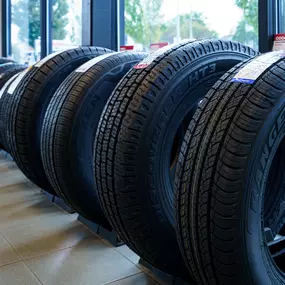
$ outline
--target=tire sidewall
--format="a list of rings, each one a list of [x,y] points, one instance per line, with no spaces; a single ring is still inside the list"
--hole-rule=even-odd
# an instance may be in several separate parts
[[[241,55],[236,53],[228,52],[224,52],[221,54],[210,54],[195,61],[196,62],[180,69],[174,77],[168,81],[160,92],[161,96],[158,96],[152,108],[153,112],[151,112],[147,119],[145,128],[142,135],[143,139],[139,148],[139,152],[138,156],[140,161],[137,172],[139,177],[138,182],[139,187],[151,187],[156,190],[157,196],[152,194],[151,199],[154,205],[160,204],[162,212],[152,214],[158,215],[159,222],[170,223],[175,228],[174,202],[174,187],[170,177],[169,164],[169,159],[174,138],[178,128],[182,121],[181,118],[188,113],[190,108],[196,109],[198,102],[202,99],[217,80],[226,72],[236,64],[241,61]],[[146,182],[144,173],[148,168],[148,181]],[[197,82],[195,77],[197,70],[199,74],[199,79]],[[249,58],[245,54],[244,59]],[[146,202],[149,199],[145,197]],[[149,205],[148,201],[145,205]],[[149,211],[153,211],[152,207]]]
[[[40,141],[43,122],[46,111],[51,100],[56,91],[60,86],[63,81],[67,78],[69,74],[79,66],[89,60],[93,58],[91,54],[90,56],[82,56],[75,59],[71,62],[68,62],[60,67],[59,69],[54,72],[50,74],[48,78],[46,78],[45,83],[39,91],[38,90],[37,96],[34,101],[34,105],[33,109],[35,111],[33,115],[33,119],[36,124],[32,127],[36,129],[35,138],[31,138],[36,142],[36,149],[40,151]],[[37,69],[37,73],[34,77],[40,76]]]
[[[82,186],[82,188],[90,188],[91,184],[94,189],[93,160],[93,149],[94,141],[101,114],[111,93],[117,85],[115,81],[113,81],[105,92],[98,90],[100,87],[104,87],[105,79],[101,77],[84,95],[82,94],[83,97],[80,101],[74,115],[74,122],[72,128],[71,139],[69,145],[69,151],[75,151],[76,155],[71,155],[71,171],[76,170],[74,174],[76,179]],[[96,191],[91,191],[95,194]]]
[[[76,149],[76,157],[74,154],[71,161],[72,165],[72,169],[78,170],[81,172],[76,174],[82,177],[77,180],[81,182],[85,181],[87,189],[94,184],[93,166],[94,162],[93,157],[94,142],[101,115],[113,91],[123,77],[139,60],[130,60],[127,62],[122,62],[120,65],[116,64],[109,70],[105,70],[100,75],[96,75],[95,83],[94,79],[90,81],[91,85],[82,97],[75,114],[70,143],[69,146],[70,151]]]
[[[84,203],[90,206],[86,206],[83,212],[78,207],[78,211],[84,216],[84,212],[88,212],[88,219],[96,214],[93,209],[94,199],[99,201],[98,195],[95,189],[94,164],[93,154],[94,146],[94,142],[101,115],[113,91],[119,82],[134,65],[140,61],[140,59],[129,58],[128,60],[122,58],[121,64],[116,63],[110,68],[104,70],[99,74],[97,69],[94,71],[96,75],[90,81],[91,74],[87,71],[86,77],[89,82],[85,89],[84,94],[82,93],[80,98],[77,98],[77,106],[74,111],[73,122],[70,138],[68,146],[69,153],[75,153],[69,156],[70,168],[70,173],[79,188],[84,190],[84,195],[79,191],[69,191],[69,195],[71,196],[71,200],[76,201],[77,199],[84,200]],[[84,76],[79,79],[84,81]]]
[[[282,96],[270,112],[265,121],[252,147],[252,153],[249,159],[244,177],[247,177],[244,189],[240,199],[241,203],[241,242],[245,245],[246,263],[248,270],[248,284],[261,285],[276,284],[285,284],[285,275],[280,271],[271,257],[263,231],[263,206],[266,187],[266,183],[272,161],[280,143],[285,136],[285,97]]]

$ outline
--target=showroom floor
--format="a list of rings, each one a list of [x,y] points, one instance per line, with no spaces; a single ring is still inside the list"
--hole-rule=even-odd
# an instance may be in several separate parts
[[[116,248],[112,247],[106,242],[95,235],[78,222],[76,214],[67,214],[49,201],[41,191],[29,183],[13,163],[0,155],[0,285],[99,285],[103,284],[124,285],[158,285],[163,283],[155,281],[150,275],[145,268],[137,264],[139,259],[134,253],[125,246]]]

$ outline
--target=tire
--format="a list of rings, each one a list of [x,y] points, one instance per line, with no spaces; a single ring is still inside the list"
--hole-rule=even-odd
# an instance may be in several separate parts
[[[27,66],[15,63],[8,63],[0,65],[0,89],[4,86],[7,81],[16,74],[22,71],[27,68]]]
[[[15,63],[14,60],[8,58],[0,57],[0,64],[13,63]]]
[[[96,181],[101,203],[109,218],[111,223],[125,243],[148,262],[154,266],[168,273],[185,277],[187,271],[181,256],[176,238],[174,224],[174,191],[171,176],[175,168],[175,162],[182,138],[183,128],[187,126],[198,103],[217,80],[222,75],[239,62],[257,54],[255,51],[238,43],[226,41],[210,40],[186,42],[160,50],[146,59],[128,73],[115,90],[108,103],[102,116],[95,143]]]
[[[43,168],[40,151],[40,140],[41,130],[45,112],[50,101],[55,91],[68,75],[78,67],[90,59],[111,51],[102,48],[90,47],[82,47],[74,49],[68,50],[50,55],[39,62],[26,71],[18,84],[16,84],[13,94],[13,99],[10,106],[11,114],[8,118],[7,131],[7,139],[9,151],[14,158],[18,166],[27,177],[34,183],[41,188],[53,194],[54,192],[49,183]]]
[[[125,52],[104,55],[88,62],[70,75],[61,85],[53,97],[45,115],[42,131],[41,147],[42,159],[45,171],[49,181],[55,191],[62,198],[76,211],[82,216],[91,221],[101,225],[110,230],[111,226],[102,211],[95,186],[93,171],[93,145],[100,116],[110,95],[123,76],[129,71],[129,69],[146,57],[146,53]]]
[[[7,141],[7,119],[10,115],[10,109],[9,107],[11,103],[10,102],[13,98],[11,97],[13,97],[8,91],[12,83],[21,72],[19,72],[13,76],[8,80],[6,82],[0,91],[0,148],[8,152]]]
[[[285,172],[279,171],[281,169],[285,169],[285,160],[283,159],[285,155],[285,142],[281,142],[284,144],[284,147],[279,147],[276,157],[273,161],[268,177],[268,181],[267,189],[265,192],[265,203],[264,207],[265,227],[270,228],[272,233],[274,237],[278,234],[285,235],[285,229],[284,225],[285,221],[285,205]]]
[[[265,199],[271,195],[265,192],[272,191],[276,197],[281,197],[284,190],[280,185],[283,169],[278,166],[279,156],[285,152],[284,134],[285,102],[284,94],[285,88],[285,62],[278,53],[272,53],[276,62],[268,61],[268,68],[263,69],[267,54],[235,68],[220,79],[207,95],[193,117],[186,134],[179,158],[175,182],[176,192],[177,232],[181,249],[190,270],[198,284],[209,285],[227,284],[266,285],[285,284],[284,274],[279,270],[270,253],[264,231],[266,224],[271,219],[264,217],[268,213]],[[284,222],[284,198],[283,201],[275,201],[274,210],[281,226]],[[233,82],[242,74],[252,76],[256,71],[260,71],[257,78],[247,83]],[[274,177],[277,183],[272,190],[273,184]],[[273,175],[273,179],[268,179],[269,175]]]

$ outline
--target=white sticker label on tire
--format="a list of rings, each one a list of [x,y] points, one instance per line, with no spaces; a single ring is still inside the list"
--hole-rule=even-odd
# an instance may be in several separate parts
[[[73,48],[71,49],[71,48],[64,50],[60,50],[62,51],[55,52],[47,56],[41,60],[37,62],[34,66],[36,67],[40,67],[49,60],[53,58],[59,54],[65,52],[69,50],[73,50],[74,49],[79,47],[75,47]]]
[[[90,60],[85,63],[78,68],[77,68],[75,72],[83,73],[85,72],[93,66],[103,60],[113,55],[119,53],[117,52],[113,53],[109,53],[102,55],[101,55]]]
[[[279,60],[285,57],[285,51],[276,51],[272,52],[266,53],[257,57],[250,62],[245,66],[232,78],[232,82],[236,82],[248,84],[253,84],[260,75],[273,64]]]
[[[0,100],[2,96],[3,96],[4,92],[6,89],[10,84],[13,80],[15,80],[16,77],[20,75],[18,74],[22,73],[20,72],[16,74],[9,79],[4,85],[1,89],[0,92]]]
[[[30,67],[21,72],[18,76],[12,83],[9,88],[8,91],[9,94],[13,94],[18,85],[22,79],[26,74],[33,66]]]
[[[136,69],[143,69],[147,67],[156,59],[162,55],[169,50],[176,47],[180,46],[181,44],[189,42],[190,43],[196,40],[183,40],[183,41],[169,45],[159,49],[155,52],[152,53],[135,66],[133,67]]]

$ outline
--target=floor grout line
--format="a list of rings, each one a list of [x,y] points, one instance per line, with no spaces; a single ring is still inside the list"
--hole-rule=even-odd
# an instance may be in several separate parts
[[[21,259],[10,263],[5,263],[7,264],[0,265],[0,269],[3,267],[15,264],[23,261],[23,259],[22,261]]]
[[[75,248],[79,245],[77,244],[75,245],[60,249],[47,252],[39,254],[40,255],[24,258],[22,258],[23,261],[27,261],[33,259],[34,259],[45,256],[45,255],[49,255],[63,251],[68,249]],[[82,242],[84,240],[83,238]],[[86,239],[88,239],[87,237]]]
[[[94,232],[87,226],[83,223],[81,221],[77,220],[78,222],[79,223],[86,229],[96,237],[100,240],[105,240],[103,238],[96,233]]]
[[[20,259],[21,260],[19,260],[13,263],[15,263],[23,260],[21,256],[14,247],[4,235],[1,231],[0,234],[3,238],[10,246],[14,251]],[[11,264],[13,264],[12,262]],[[0,267],[2,267],[1,265]]]
[[[149,277],[155,281],[157,282],[157,283],[162,285],[162,283],[149,273],[149,270],[144,266],[138,262],[137,263],[133,262],[130,258],[127,257],[115,248],[116,251],[126,259],[136,266],[137,268],[141,270],[142,271],[136,274],[139,274],[144,273]],[[139,255],[138,257],[140,258]]]
[[[148,271],[149,270],[138,262],[137,263],[133,262],[133,261],[118,250],[118,247],[112,246],[109,242],[99,235],[95,233],[87,226],[79,221],[80,224],[89,231],[95,236],[99,238],[100,242],[101,241],[108,246],[112,248],[123,257],[137,267],[140,271],[140,272],[136,274],[139,274],[144,273],[149,277],[158,283],[161,284],[161,282],[153,277]],[[121,246],[126,246],[125,244]],[[116,282],[115,280],[113,283]],[[126,278],[128,278],[127,276]],[[119,281],[118,279],[117,281]]]
[[[24,259],[23,261],[24,263],[31,272],[39,282],[40,284],[44,285],[39,278],[33,271],[25,261]]]
[[[8,230],[12,230],[23,227],[28,227],[30,224],[24,225],[16,225],[13,227],[5,229],[1,229],[0,235],[7,243],[16,254],[19,260],[1,265],[0,264],[0,268],[11,265],[15,264],[20,263],[24,264],[31,273],[41,285],[43,285],[43,282],[32,269],[34,267],[30,265],[29,261],[33,259],[41,258],[67,250],[73,249],[77,247],[80,242],[87,240],[93,240],[105,246],[113,250],[126,260],[132,264],[128,265],[131,267],[134,265],[137,268],[139,272],[124,277],[110,282],[104,283],[106,285],[110,285],[119,281],[124,280],[136,276],[140,274],[144,274],[148,278],[162,285],[160,281],[157,280],[146,271],[148,269],[137,263],[136,263],[128,257],[119,251],[119,248],[112,245],[106,240],[79,221],[77,221],[80,225],[84,227],[91,235],[86,236],[79,242],[77,244],[58,249],[51,250],[37,255],[37,250],[34,256],[24,257],[17,250],[17,242],[14,247],[11,239],[11,243],[4,233],[4,232]],[[31,183],[27,180],[16,183],[8,184],[9,185],[0,186],[0,190],[6,187],[16,187],[22,185],[27,185],[32,187],[30,188],[35,190],[43,195],[43,197],[36,198],[39,199],[45,197],[44,200],[48,200],[39,188],[29,184]],[[61,215],[60,212],[69,215],[66,211],[63,210],[60,206],[56,204],[51,202],[54,207],[61,210],[55,212],[50,215],[51,216]],[[14,169],[9,170],[14,172]],[[22,200],[25,202],[26,198]],[[106,281],[109,279],[105,279]],[[25,191],[25,189],[22,190]]]
[[[0,234],[12,248],[14,250],[21,260],[22,261],[24,261],[40,257],[62,251],[68,249],[76,247],[79,244],[77,244],[63,248],[46,252],[41,254],[29,257],[26,258],[21,255],[16,249],[13,245],[6,237],[3,233],[4,232],[0,232]],[[88,237],[88,236],[84,238],[79,242],[81,242],[87,239],[89,239],[92,237]],[[17,262],[19,262],[18,260]],[[16,263],[15,261],[14,263]],[[1,265],[0,267],[2,267]]]
[[[21,262],[23,262],[29,270],[35,277],[39,282],[40,284],[44,285],[40,280],[38,277],[31,269],[22,257],[17,251],[14,247],[5,236],[1,233],[0,233],[3,237],[13,249],[19,257],[21,260],[18,261],[14,263],[11,264],[13,264]]]
[[[52,252],[45,253],[38,256],[31,257],[26,259],[23,258],[5,236],[0,232],[1,236],[3,236],[3,237],[13,249],[19,257],[21,259],[16,262],[10,264],[20,263],[18,262],[23,262],[28,268],[35,277],[40,283],[40,284],[44,285],[39,278],[33,271],[29,266],[27,262],[25,261],[27,261],[34,258],[40,257],[44,255],[48,255],[52,253],[62,251],[71,248],[76,247],[76,245],[56,251]],[[0,267],[2,267],[1,265]]]
[[[112,246],[109,242],[99,235],[95,233],[87,226],[79,221],[80,224],[89,231],[95,236],[98,237],[100,241],[101,241],[108,246],[112,248],[123,257],[130,262],[140,270],[140,272],[136,274],[139,274],[144,273],[152,279],[160,284],[160,282],[159,281],[155,279],[147,272],[147,268],[146,268],[138,263],[133,262],[133,261],[118,250],[118,247]],[[113,283],[116,282],[115,280]],[[123,244],[122,246],[124,246]],[[118,279],[117,281],[119,281]]]
[[[110,285],[115,283],[119,281],[125,280],[132,277],[136,276],[140,274],[142,274],[142,272],[137,273],[133,274],[132,275],[124,277],[120,279],[114,280],[114,281],[103,284],[104,285]]]
[[[154,281],[158,283],[160,285],[164,285],[164,284],[157,280],[152,276],[148,275],[146,272],[142,271],[141,272],[133,274],[129,276],[127,276],[123,278],[107,283],[103,284],[104,285],[111,285],[119,281],[126,280],[129,278],[140,275],[140,274],[144,274],[146,275]]]
[[[115,249],[116,253],[117,252],[122,256],[133,264],[138,268],[142,271],[140,272],[144,272],[144,270],[139,266],[141,266],[138,261],[137,263],[134,262],[129,258],[122,253],[116,248]]]
[[[18,229],[27,227],[32,226],[36,226],[39,222],[41,218],[37,218],[33,223],[29,223],[22,225],[18,225],[6,228],[1,229],[0,232],[1,233],[4,235],[3,231],[9,231],[18,230]],[[49,218],[57,215],[58,213],[54,212],[56,213],[50,213]],[[29,201],[33,201],[40,200],[40,198],[37,198],[33,199],[29,200]],[[0,194],[1,196],[1,192]]]

